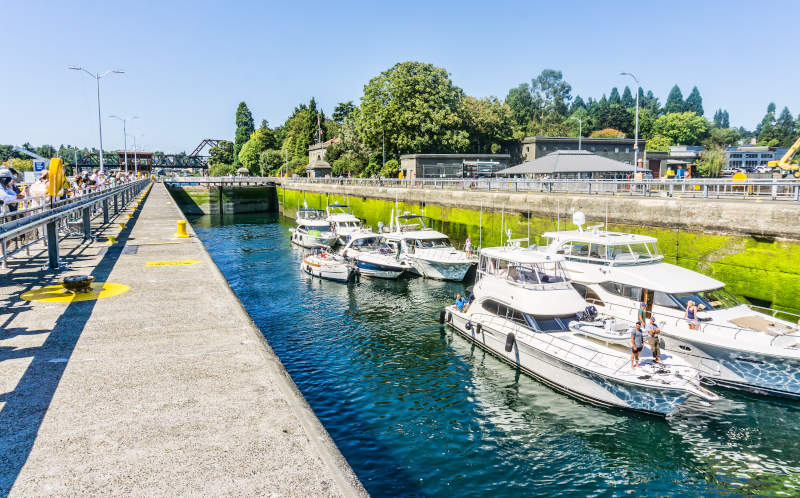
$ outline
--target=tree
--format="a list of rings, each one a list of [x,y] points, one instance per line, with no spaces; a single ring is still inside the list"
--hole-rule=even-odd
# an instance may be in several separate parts
[[[618,90],[617,87],[613,87],[609,95],[608,99],[608,103],[612,105],[621,105],[622,101]]]
[[[655,97],[652,91],[648,91],[646,95],[643,94],[643,89],[639,88],[639,93],[640,107],[649,109],[654,115],[659,115],[662,110],[659,102],[657,97]]]
[[[284,155],[278,150],[270,149],[260,152],[258,160],[258,164],[261,175],[266,176],[273,174],[277,174],[277,172],[284,164]]]
[[[687,98],[683,110],[689,112],[693,112],[699,116],[703,116],[704,113],[702,103],[702,98],[696,86],[694,86],[690,94]]]
[[[709,177],[718,177],[725,165],[727,160],[725,152],[723,148],[719,146],[714,146],[703,151],[701,157],[697,160],[698,171],[702,176]]]
[[[681,113],[669,113],[658,118],[653,125],[653,134],[668,137],[674,144],[693,145],[698,145],[709,136],[709,124],[706,119],[691,112],[683,112]]]
[[[512,112],[509,106],[501,102],[495,97],[479,99],[467,96],[463,100],[467,128],[470,136],[470,143],[469,150],[478,153],[491,153],[493,146],[500,147],[500,143],[512,138],[513,132],[513,123]]]
[[[352,101],[348,101],[341,103],[337,104],[333,111],[332,116],[333,121],[340,124],[344,122],[344,120],[348,118],[356,107]]]
[[[759,144],[764,145],[768,145],[773,141],[776,145],[779,141],[778,133],[777,133],[775,113],[776,108],[775,104],[771,102],[767,108],[767,112],[764,117],[755,130],[757,138]]]
[[[531,93],[533,97],[534,105],[539,114],[538,118],[543,121],[545,114],[556,115],[553,117],[564,119],[568,116],[569,102],[571,99],[571,85],[564,81],[562,72],[557,70],[545,69],[536,78],[532,80],[531,89]]]
[[[250,136],[255,130],[253,118],[251,113],[245,102],[241,102],[237,108],[236,117],[236,127],[233,156],[234,165],[240,165],[239,158],[239,153],[245,143],[249,140]]]
[[[733,128],[724,128],[712,127],[710,130],[710,135],[705,145],[707,148],[716,147],[724,147],[736,144],[741,137],[739,131]]]
[[[620,130],[626,134],[632,134],[634,130],[634,117],[630,111],[617,104],[601,106],[597,119],[596,125],[600,128],[610,128]]]
[[[775,124],[775,135],[779,142],[779,146],[784,147],[789,147],[796,139],[797,132],[794,119],[788,108],[789,107],[784,107],[781,113],[778,117]]]
[[[211,147],[209,151],[210,156],[209,159],[209,165],[224,164],[234,164],[234,145],[232,141],[220,140],[218,146]]]
[[[380,174],[381,177],[390,178],[397,178],[400,171],[400,167],[399,162],[395,159],[391,159],[385,162],[385,166],[381,169]]]
[[[655,135],[648,139],[647,138],[646,147],[647,150],[656,151],[667,151],[674,144],[670,138],[663,135]]]
[[[530,86],[526,83],[522,83],[517,87],[510,90],[506,98],[505,102],[512,111],[512,116],[517,125],[524,128],[533,119],[535,111]]]
[[[626,134],[618,130],[610,128],[606,128],[604,129],[598,130],[594,132],[589,135],[590,138],[625,138]]]
[[[621,103],[624,108],[628,108],[635,107],[636,102],[628,85],[626,85],[622,94]]]
[[[462,107],[463,91],[454,85],[445,69],[419,62],[410,61],[399,63],[371,80],[364,88],[364,94],[361,99],[361,110],[358,122],[360,135],[367,147],[378,148],[385,136],[387,156],[395,158],[404,153],[458,152],[466,149],[469,144],[468,134],[464,129],[465,122]]]
[[[718,128],[729,128],[730,126],[729,115],[727,110],[719,109],[714,113],[713,125]]]
[[[684,112],[685,105],[683,99],[682,93],[678,85],[674,85],[670,91],[668,95],[666,103],[664,107],[664,113],[679,113]]]
[[[242,165],[248,169],[253,174],[258,168],[259,155],[260,153],[258,141],[257,139],[251,137],[242,147],[238,155],[238,164]],[[253,137],[257,134],[254,132]]]
[[[209,170],[209,175],[213,177],[222,176],[230,176],[234,174],[236,169],[234,165],[230,164],[221,164],[210,165]]]

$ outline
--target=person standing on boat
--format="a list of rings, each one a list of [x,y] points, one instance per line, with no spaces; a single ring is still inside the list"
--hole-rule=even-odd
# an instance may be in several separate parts
[[[647,325],[647,313],[646,306],[647,306],[646,302],[641,302],[640,307],[637,314],[638,316],[638,322],[644,329]]]
[[[631,343],[632,347],[631,366],[634,369],[639,366],[639,355],[643,348],[643,333],[641,325],[638,321],[634,327],[631,331]]]
[[[651,316],[650,318],[650,322],[647,327],[646,330],[648,334],[648,342],[653,355],[654,360],[656,363],[660,363],[660,343],[659,338],[660,330],[657,326],[655,322],[655,317]]]
[[[698,308],[693,300],[689,300],[685,312],[684,319],[687,320],[690,329],[694,330],[697,328],[698,322],[697,314]]]
[[[472,256],[472,244],[471,239],[468,235],[465,242],[465,250],[467,258],[471,258]]]

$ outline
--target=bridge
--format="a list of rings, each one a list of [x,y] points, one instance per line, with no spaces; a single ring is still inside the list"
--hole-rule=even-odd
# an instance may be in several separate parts
[[[138,152],[138,167],[143,170],[160,169],[208,169],[209,152],[210,148],[219,146],[221,139],[204,139],[188,154],[184,153],[170,154],[159,152]],[[97,151],[73,157],[64,157],[65,166],[84,168],[94,168],[99,167],[99,159]],[[103,158],[105,167],[115,169],[124,167],[124,152],[104,152]],[[134,166],[133,151],[128,151],[128,166],[131,170]]]

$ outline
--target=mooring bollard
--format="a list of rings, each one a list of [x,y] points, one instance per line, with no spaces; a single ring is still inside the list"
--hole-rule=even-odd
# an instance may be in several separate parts
[[[126,223],[124,222],[120,222],[119,225],[121,229],[125,229],[126,227]]]
[[[116,237],[114,236],[107,236],[107,241],[108,245],[112,245],[116,244]]]
[[[186,221],[184,220],[178,220],[177,223],[177,231],[174,235],[174,237],[179,238],[185,238],[189,237],[189,236],[186,230]]]

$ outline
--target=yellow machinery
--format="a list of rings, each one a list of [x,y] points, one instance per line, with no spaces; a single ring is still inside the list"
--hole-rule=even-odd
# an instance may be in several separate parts
[[[767,166],[774,167],[778,167],[782,169],[785,177],[789,172],[793,172],[793,175],[800,178],[800,165],[796,162],[791,162],[791,160],[796,153],[800,150],[800,138],[798,138],[789,148],[781,159],[777,161],[769,161]]]

